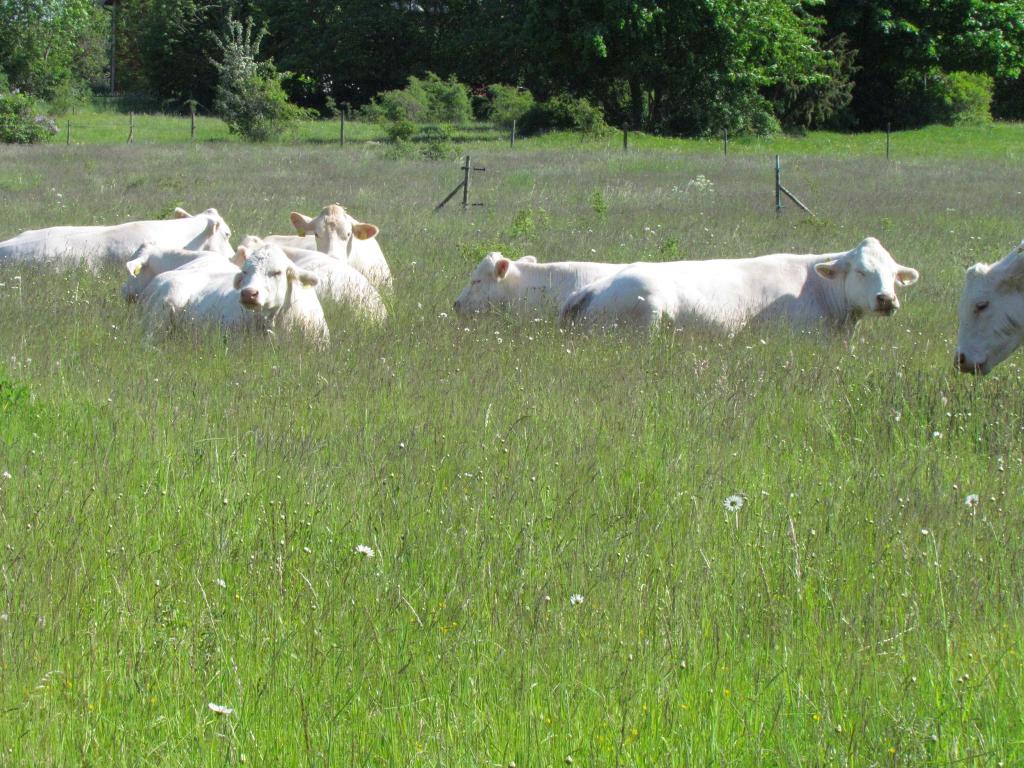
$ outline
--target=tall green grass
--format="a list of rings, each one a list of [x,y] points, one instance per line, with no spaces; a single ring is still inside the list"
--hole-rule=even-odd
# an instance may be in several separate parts
[[[819,766],[1015,765],[1022,762],[1022,410],[1020,365],[1013,358],[984,380],[954,374],[955,303],[966,264],[1000,257],[1019,239],[1020,178],[1002,159],[915,161],[805,154],[787,163],[787,184],[820,215],[773,214],[772,169],[763,157],[554,147],[525,152],[489,147],[472,191],[484,208],[431,210],[460,178],[456,164],[388,160],[371,147],[323,148],[202,144],[23,148],[2,150],[0,236],[54,223],[106,223],[216,205],[238,235],[287,231],[288,213],[338,201],[377,225],[396,279],[390,324],[373,331],[328,308],[333,344],[327,353],[282,337],[270,343],[203,330],[147,344],[136,311],[118,298],[119,272],[52,274],[25,268],[0,270],[0,472],[0,634],[0,764],[11,765],[654,765]],[[456,320],[450,305],[486,248],[556,259],[705,258],[848,249],[870,233],[923,275],[894,318],[864,322],[851,339],[758,326],[729,337],[667,332],[653,337],[563,334],[548,318]]]

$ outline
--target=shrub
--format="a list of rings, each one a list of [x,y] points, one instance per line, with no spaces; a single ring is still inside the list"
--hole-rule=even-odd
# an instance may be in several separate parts
[[[58,129],[53,120],[35,113],[35,101],[24,93],[10,93],[5,95],[0,95],[0,142],[9,143],[28,144],[42,142],[46,137],[57,133]]]
[[[906,77],[897,84],[897,92],[903,105],[902,124],[911,127],[934,123],[953,125],[984,124],[991,121],[991,107],[994,87],[992,78],[985,74],[964,72],[945,73],[939,70],[932,70],[926,73]]]
[[[419,135],[424,144],[421,152],[425,158],[433,160],[441,160],[451,158],[457,153],[457,149],[452,140],[452,131],[448,126],[444,125],[425,127]]]
[[[528,90],[511,86],[496,84],[488,88],[489,100],[484,111],[485,118],[500,126],[507,128],[511,127],[513,121],[521,121],[526,114],[535,106],[535,100],[533,96]]]
[[[521,134],[532,134],[547,130],[569,130],[589,134],[597,134],[609,130],[601,110],[586,99],[559,94],[546,101],[535,105],[523,116]]]
[[[443,80],[435,74],[429,73],[423,78],[410,76],[405,89],[380,92],[363,110],[364,115],[379,122],[405,120],[421,123],[430,122],[441,122],[461,124],[471,121],[472,113],[468,88],[453,77]]]
[[[949,121],[958,125],[974,125],[987,123],[992,121],[991,109],[994,85],[993,80],[990,76],[981,73],[953,72],[946,77],[946,100],[949,112]]]
[[[290,73],[279,73],[271,61],[259,61],[256,56],[267,29],[262,28],[254,34],[254,24],[251,18],[244,24],[229,17],[227,31],[223,39],[217,39],[224,56],[222,62],[213,62],[219,73],[219,78],[215,93],[214,110],[227,124],[230,131],[253,141],[265,141],[278,137],[293,122],[307,113],[289,101],[281,83]]]
[[[388,124],[386,128],[388,139],[391,143],[406,142],[410,141],[416,133],[416,125],[407,119],[401,118],[395,120]]]

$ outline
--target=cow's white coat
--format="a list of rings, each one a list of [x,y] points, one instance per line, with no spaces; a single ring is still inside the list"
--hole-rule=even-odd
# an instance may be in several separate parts
[[[572,294],[559,312],[562,325],[571,324],[652,328],[667,320],[676,328],[698,325],[734,332],[752,322],[781,320],[801,329],[823,324],[835,327],[849,326],[865,315],[892,315],[900,306],[895,290],[897,285],[910,285],[918,279],[918,271],[899,265],[875,238],[867,238],[849,252],[818,255],[775,254],[753,258],[633,264]]]
[[[232,253],[230,242],[230,230],[215,208],[193,216],[178,208],[175,218],[165,220],[135,221],[109,226],[62,226],[26,231],[0,243],[0,264],[7,262],[35,262],[57,267],[69,267],[83,264],[95,268],[107,263],[123,265],[144,243],[150,242],[160,247],[212,251],[230,257]]]
[[[538,263],[534,257],[528,256],[512,261],[498,252],[491,252],[484,257],[471,274],[469,282],[460,293],[454,304],[455,311],[461,315],[496,310],[504,310],[522,314],[557,310],[570,294],[598,279],[609,276],[622,269],[624,265],[577,261]]]

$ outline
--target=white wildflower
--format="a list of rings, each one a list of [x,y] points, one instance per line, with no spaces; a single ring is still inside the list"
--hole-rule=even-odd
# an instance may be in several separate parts
[[[967,495],[964,502],[966,506],[971,507],[977,507],[980,501],[980,498],[978,494],[973,493]]]
[[[585,599],[582,594],[575,593],[570,596],[569,601],[572,606],[575,606],[583,603]]]
[[[233,708],[211,702],[209,702],[207,706],[210,711],[220,715],[225,715],[225,716],[233,714],[234,710]]]
[[[9,471],[5,470],[0,474],[0,475],[4,480],[8,480],[12,479],[12,475]]]
[[[219,579],[215,579],[215,584],[223,589],[225,589],[227,585],[225,580],[221,578],[217,578]]]
[[[375,557],[375,550],[368,546],[360,544],[355,547],[355,553],[364,555],[365,557],[370,558]]]
[[[724,505],[727,510],[732,511],[736,511],[744,507],[745,499],[742,495],[735,494],[728,497],[724,500]]]

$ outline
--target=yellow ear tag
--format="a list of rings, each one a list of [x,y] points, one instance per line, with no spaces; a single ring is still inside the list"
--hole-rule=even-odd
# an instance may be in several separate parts
[[[304,237],[306,234],[305,230],[303,229],[298,229],[298,233],[300,237]]]
[[[132,269],[132,275],[134,276],[138,276],[141,272],[142,268],[142,264],[136,264]]]

